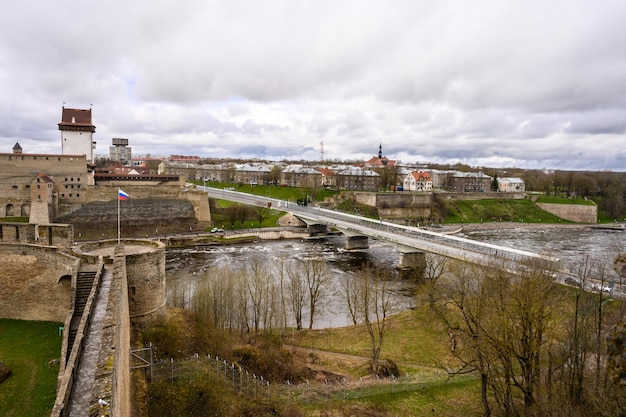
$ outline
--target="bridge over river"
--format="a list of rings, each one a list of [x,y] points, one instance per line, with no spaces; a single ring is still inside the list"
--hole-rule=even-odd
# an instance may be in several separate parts
[[[513,271],[519,262],[538,260],[555,262],[559,259],[523,250],[481,242],[456,236],[435,232],[415,227],[400,225],[395,223],[378,220],[313,206],[304,206],[282,200],[228,190],[200,186],[198,189],[206,191],[210,197],[242,203],[255,206],[269,207],[290,212],[310,226],[321,225],[337,229],[348,236],[348,248],[367,248],[366,244],[362,243],[367,236],[385,241],[397,248],[403,255],[420,252],[427,252],[483,265],[504,264]],[[358,243],[349,244],[351,239],[355,239]]]
[[[524,267],[524,263],[537,261],[546,262],[556,281],[569,286],[578,286],[581,279],[567,269],[562,269],[558,258],[509,247],[482,242],[414,227],[407,226],[313,206],[305,206],[283,200],[216,188],[199,186],[198,189],[206,191],[210,197],[242,203],[254,206],[267,207],[290,212],[310,226],[323,225],[337,229],[346,235],[350,245],[350,239],[362,239],[370,237],[385,241],[397,248],[408,261],[400,260],[399,266],[411,265],[411,256],[425,252],[465,261],[480,265],[499,265],[514,273]],[[623,285],[616,284],[612,281],[607,284],[590,279],[586,279],[583,285],[586,290],[593,292],[603,291],[615,297],[626,298],[626,292]],[[362,248],[368,247],[362,244]]]

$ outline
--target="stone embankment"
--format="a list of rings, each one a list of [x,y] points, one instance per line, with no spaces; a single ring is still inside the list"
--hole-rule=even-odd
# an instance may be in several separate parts
[[[589,227],[589,225],[583,224],[557,224],[535,223],[504,222],[503,222],[493,222],[489,223],[479,223],[465,224],[461,225],[461,230],[467,232],[487,230],[508,229],[540,229],[544,230],[557,229],[580,229]],[[454,227],[459,227],[455,225]]]

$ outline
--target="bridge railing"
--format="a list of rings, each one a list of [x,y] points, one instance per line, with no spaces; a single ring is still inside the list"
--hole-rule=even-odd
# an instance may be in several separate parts
[[[521,261],[531,259],[540,259],[552,262],[558,262],[557,258],[542,255],[528,251],[481,242],[457,236],[448,235],[415,227],[386,222],[381,219],[374,219],[348,213],[312,206],[299,205],[295,203],[269,197],[260,196],[229,190],[206,187],[198,187],[214,197],[228,199],[252,205],[265,206],[269,204],[272,208],[285,210],[309,219],[334,226],[338,226],[329,220],[333,219],[355,225],[354,230],[377,237],[387,240],[394,241],[394,237],[376,232],[386,232],[413,239],[417,239],[462,250],[474,252],[502,259],[514,261]],[[396,239],[396,243],[403,244]]]
[[[558,259],[541,255],[531,252],[477,241],[457,236],[453,236],[435,232],[415,227],[402,225],[398,224],[337,211],[325,209],[317,207],[298,207],[297,211],[305,212],[309,214],[317,215],[316,219],[324,223],[324,218],[331,218],[344,221],[353,224],[357,224],[370,230],[376,235],[375,231],[384,231],[408,237],[434,242],[464,250],[471,251],[506,259],[518,261],[528,259],[542,259],[552,261],[558,261]]]

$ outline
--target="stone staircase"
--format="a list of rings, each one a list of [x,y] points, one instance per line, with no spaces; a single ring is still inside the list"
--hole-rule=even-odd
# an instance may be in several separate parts
[[[79,271],[77,276],[74,311],[70,324],[70,327],[68,335],[68,343],[67,358],[70,357],[74,342],[77,334],[81,319],[97,273],[96,271]]]

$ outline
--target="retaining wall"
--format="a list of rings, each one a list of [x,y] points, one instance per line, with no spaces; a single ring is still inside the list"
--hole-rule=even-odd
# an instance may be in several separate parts
[[[536,203],[540,208],[561,218],[567,220],[580,223],[590,223],[594,224],[597,223],[597,206],[595,205],[558,204],[548,203]]]

